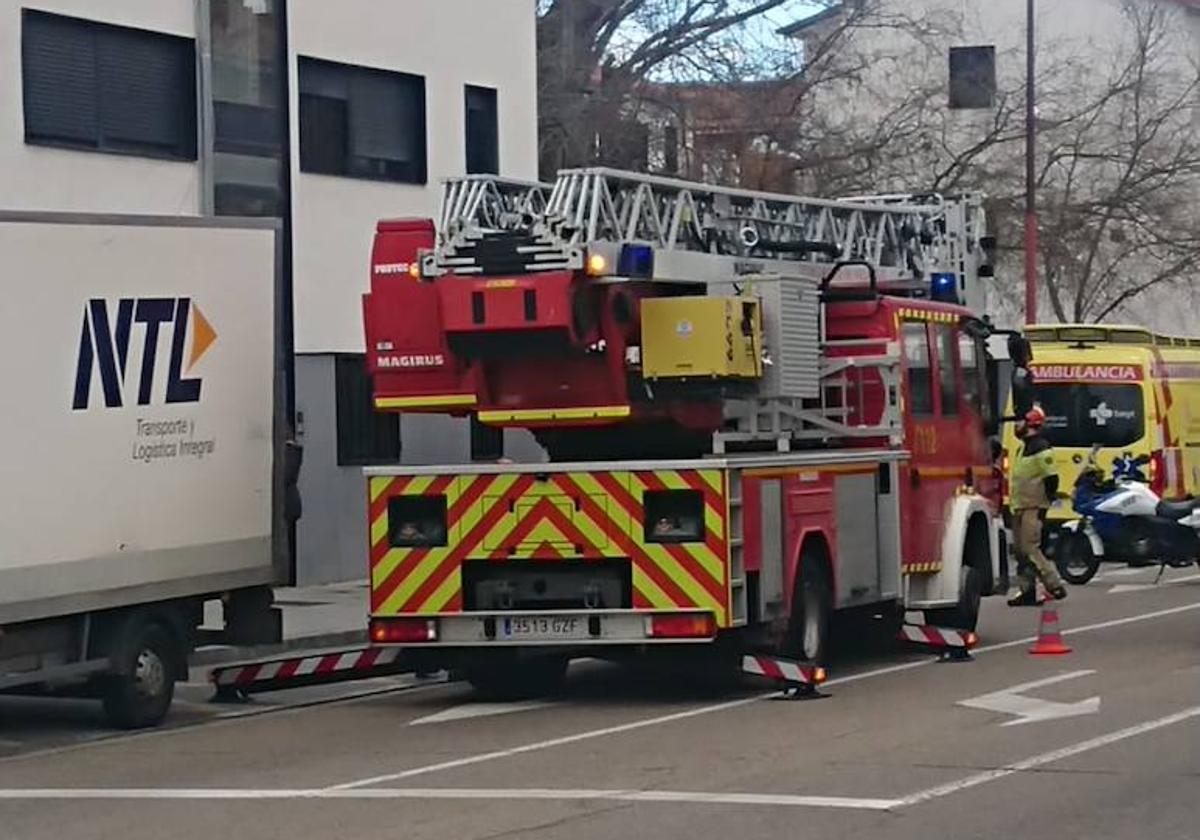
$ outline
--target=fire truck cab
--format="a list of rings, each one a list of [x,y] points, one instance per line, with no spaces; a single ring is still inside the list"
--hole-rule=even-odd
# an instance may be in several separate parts
[[[484,424],[532,429],[549,454],[545,463],[368,468],[372,642],[417,648],[428,664],[460,668],[479,687],[535,690],[559,678],[574,655],[616,656],[733,640],[739,649],[782,653],[822,664],[828,655],[835,613],[852,613],[898,623],[906,610],[924,610],[929,623],[974,630],[981,598],[1000,584],[1004,546],[990,436],[995,433],[978,278],[990,276],[990,247],[978,197],[904,196],[826,200],[769,195],[593,168],[563,172],[554,187],[473,177],[448,181],[440,221],[381,222],[376,235],[371,292],[363,298],[368,353],[378,409],[471,414]]]

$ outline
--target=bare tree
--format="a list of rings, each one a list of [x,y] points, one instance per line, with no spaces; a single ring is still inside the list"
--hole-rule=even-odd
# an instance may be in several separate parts
[[[746,23],[783,3],[756,0],[542,0],[539,27],[543,172],[596,161],[646,166],[647,125],[669,120],[686,132],[679,174],[762,189],[829,195],[907,190],[984,191],[1001,244],[1001,277],[1019,277],[1023,180],[1024,93],[1022,77],[1000,77],[991,109],[964,113],[947,108],[946,47],[965,38],[961,18],[904,0],[861,0],[827,5],[838,9],[806,32],[799,50],[755,38],[763,29]],[[1200,72],[1179,43],[1178,10],[1155,0],[1123,0],[1124,27],[1113,46],[1046,44],[1040,57],[1038,186],[1045,293],[1055,318],[1079,321],[1115,318],[1146,292],[1184,283],[1200,268],[1200,139]],[[1016,310],[1020,284],[999,279],[996,288]],[[997,61],[1020,67],[1021,49],[1015,46]]]
[[[629,110],[649,85],[672,75],[705,78],[726,75],[735,56],[744,52],[745,24],[786,4],[789,0],[539,0],[538,37],[540,167],[544,176],[560,168],[603,160],[602,137],[617,146],[635,122]]]
[[[1039,77],[1039,168],[1041,254],[1046,296],[1055,317],[1066,322],[1116,318],[1145,292],[1188,282],[1200,267],[1200,137],[1200,73],[1179,37],[1179,10],[1158,2],[1127,0],[1121,4],[1125,24],[1114,49],[1076,44],[1070,49],[1051,43],[1043,52]],[[957,36],[951,24],[939,20],[929,63],[921,61],[922,40],[913,36],[891,42],[891,51],[904,50],[908,76],[897,81],[891,74],[875,72],[813,98],[804,120],[811,130],[808,141],[794,146],[796,164],[806,182],[825,192],[918,189],[946,192],[978,190],[990,195],[989,208],[1002,245],[1001,276],[1019,277],[1021,224],[1025,188],[1023,167],[1024,107],[1023,78],[1010,78],[998,87],[992,109],[965,116],[946,108],[945,47]],[[1000,284],[997,289],[1015,311],[1019,294],[1019,283]],[[889,61],[887,55],[852,41],[872,63]],[[909,35],[922,31],[921,21],[910,20],[894,30]],[[832,120],[827,114],[849,111],[850,119]],[[1000,56],[1019,66],[1019,55]]]
[[[1117,58],[1089,106],[1049,129],[1040,180],[1045,200],[1043,260],[1048,296],[1059,320],[1103,320],[1119,313],[1123,306],[1147,290],[1189,278],[1200,268],[1200,216],[1195,209],[1200,190],[1200,142],[1196,133],[1200,77],[1195,66],[1177,59],[1171,13],[1159,4],[1125,3],[1129,37],[1126,49]]]

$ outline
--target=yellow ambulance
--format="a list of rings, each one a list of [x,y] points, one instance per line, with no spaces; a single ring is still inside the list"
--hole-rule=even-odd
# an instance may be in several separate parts
[[[1032,344],[1035,399],[1047,414],[1045,433],[1054,448],[1062,491],[1069,493],[1092,447],[1099,444],[1098,463],[1109,471],[1114,457],[1123,453],[1150,456],[1148,472],[1152,488],[1166,499],[1200,494],[1200,339],[1159,335],[1140,327],[1062,324],[1029,326],[1023,332]],[[1058,502],[1048,515],[1048,527],[1076,517],[1068,500]],[[1002,443],[1006,456],[1018,450],[1014,424],[1005,424]]]

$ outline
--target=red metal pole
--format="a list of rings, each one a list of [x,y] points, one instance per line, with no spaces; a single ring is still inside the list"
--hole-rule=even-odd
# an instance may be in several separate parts
[[[1027,324],[1037,323],[1038,239],[1038,219],[1037,215],[1035,150],[1036,146],[1035,71],[1035,0],[1027,0],[1027,68],[1026,91],[1026,200],[1024,238],[1025,264],[1025,319]]]

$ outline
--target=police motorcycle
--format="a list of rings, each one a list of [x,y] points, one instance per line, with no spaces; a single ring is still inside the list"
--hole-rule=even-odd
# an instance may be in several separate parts
[[[1167,566],[1184,567],[1200,562],[1200,499],[1173,501],[1163,500],[1151,490],[1143,469],[1149,462],[1149,456],[1120,455],[1113,462],[1113,478],[1107,478],[1095,459],[1100,447],[1094,447],[1073,488],[1072,503],[1080,518],[1064,524],[1054,559],[1062,576],[1072,584],[1081,585],[1093,578],[1102,560],[1124,562],[1132,566],[1160,564],[1159,579]]]

